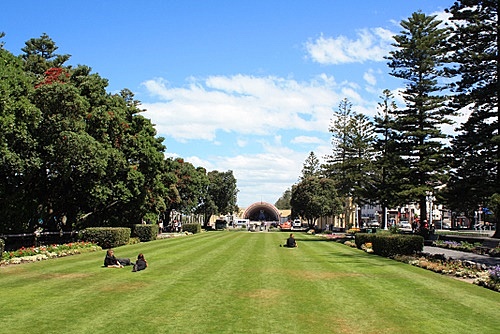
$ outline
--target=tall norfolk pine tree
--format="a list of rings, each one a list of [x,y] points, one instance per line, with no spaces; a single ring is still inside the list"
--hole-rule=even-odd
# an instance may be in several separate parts
[[[302,175],[300,176],[300,180],[304,179],[311,176],[318,176],[320,172],[320,167],[321,167],[320,163],[318,159],[313,151],[312,150],[306,159],[303,165],[302,171]]]
[[[450,208],[461,211],[470,216],[481,204],[493,207],[490,201],[496,192],[500,197],[500,183],[499,170],[500,158],[499,143],[500,119],[499,104],[500,85],[498,80],[500,73],[500,61],[498,51],[500,42],[498,8],[500,3],[496,0],[462,0],[454,3],[449,10],[454,30],[449,43],[452,52],[451,61],[457,65],[450,73],[457,75],[459,79],[454,86],[455,95],[454,102],[454,107],[458,109],[468,108],[472,111],[469,119],[458,129],[459,133],[452,142],[454,161],[450,181],[448,185],[448,194],[447,198]],[[497,220],[497,234],[499,229],[499,212],[495,212]]]
[[[325,174],[330,178],[334,180],[340,196],[344,197],[344,214],[346,218],[351,216],[348,213],[351,198],[354,204],[359,205],[364,204],[372,187],[371,185],[372,163],[374,157],[373,150],[374,131],[373,126],[366,116],[361,114],[352,112],[351,107],[352,105],[346,98],[340,102],[338,111],[336,111],[329,130],[332,134],[332,140],[333,150],[331,155],[326,157],[328,163],[323,166]],[[346,221],[347,226],[354,222]]]
[[[403,166],[402,159],[395,154],[396,138],[396,134],[393,128],[393,115],[395,114],[397,107],[393,99],[393,95],[390,91],[385,89],[381,97],[382,101],[379,103],[377,115],[374,117],[375,131],[378,135],[374,143],[375,158],[374,169],[371,174],[372,178],[371,188],[368,192],[368,197],[372,203],[379,203],[384,211],[382,218],[382,228],[387,225],[385,211],[389,207],[394,207],[406,203],[400,202],[401,198],[397,195],[401,178],[398,175],[398,169],[394,166]]]
[[[428,16],[420,12],[416,12],[408,19],[401,22],[402,30],[399,35],[394,36],[396,50],[391,52],[388,58],[392,76],[405,80],[405,87],[403,94],[406,104],[406,108],[394,110],[394,129],[397,134],[396,154],[401,158],[403,166],[395,166],[401,176],[402,186],[399,192],[399,196],[409,202],[418,202],[420,207],[420,216],[423,220],[427,217],[426,202],[426,195],[429,191],[435,193],[437,187],[445,183],[445,176],[448,169],[447,153],[442,142],[446,137],[441,130],[442,125],[451,123],[448,117],[454,113],[446,106],[446,98],[441,94],[447,87],[439,81],[445,76],[444,65],[446,52],[445,42],[449,35],[448,31],[439,27],[441,21],[435,19],[435,16]]]

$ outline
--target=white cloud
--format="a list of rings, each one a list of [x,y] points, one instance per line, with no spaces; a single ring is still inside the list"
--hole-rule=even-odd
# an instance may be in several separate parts
[[[213,76],[203,80],[193,79],[187,87],[171,88],[165,80],[157,79],[144,82],[145,89],[160,101],[142,104],[146,109],[145,116],[153,120],[160,135],[173,138],[181,142],[196,139],[216,141],[217,131],[231,132],[241,135],[273,135],[280,129],[308,131],[327,131],[325,126],[331,116],[332,108],[344,97],[361,99],[351,87],[351,83],[336,84],[334,78],[322,74],[309,82],[298,82],[294,80],[275,77],[257,77],[241,75],[233,76]]]
[[[323,140],[317,137],[311,136],[298,136],[294,138],[291,141],[292,144],[319,144],[323,143]]]
[[[331,118],[341,99],[347,96],[360,111],[369,108],[359,93],[362,88],[357,83],[346,81],[338,84],[333,76],[322,73],[306,82],[272,76],[258,77],[239,74],[232,76],[214,76],[204,79],[190,78],[187,86],[173,87],[165,79],[157,79],[144,82],[144,86],[152,98],[141,106],[146,109],[145,116],[155,124],[159,135],[181,143],[197,140],[200,144],[190,156],[177,152],[182,157],[196,166],[201,166],[209,170],[232,170],[238,182],[238,204],[244,207],[261,200],[273,203],[298,180],[304,162],[310,151],[314,151],[320,159],[331,152],[328,129]],[[221,132],[231,133],[232,143],[227,142],[228,136],[222,136]],[[220,142],[222,149],[211,151]]]
[[[247,146],[248,145],[248,141],[247,139],[239,138],[237,140],[237,146],[242,148]]]
[[[368,84],[372,86],[376,85],[377,81],[376,76],[375,78],[374,71],[371,69],[364,73],[363,78]]]
[[[387,56],[392,47],[391,47],[393,32],[383,28],[374,28],[372,29],[362,29],[357,31],[357,39],[353,40],[341,35],[337,37],[325,37],[322,35],[314,41],[308,41],[305,46],[310,58],[314,61],[321,64],[325,64],[362,63],[366,61],[384,61],[384,56]]]
[[[237,181],[237,185],[239,190],[238,199],[238,204],[242,207],[246,207],[260,200],[274,204],[277,199],[282,195],[285,190],[297,182],[303,164],[308,154],[297,152],[285,147],[277,146],[273,143],[263,143],[264,152],[256,154],[243,154],[231,157],[225,156],[218,156],[209,164],[213,169],[222,170],[232,170]],[[186,158],[189,162],[194,157]]]

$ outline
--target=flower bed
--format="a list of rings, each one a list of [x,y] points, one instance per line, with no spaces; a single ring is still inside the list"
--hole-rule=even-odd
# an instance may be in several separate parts
[[[102,249],[101,247],[93,243],[87,242],[75,242],[73,243],[58,245],[41,246],[37,247],[22,248],[15,251],[3,252],[2,257],[0,261],[0,265],[17,264],[28,262],[35,262],[48,259],[89,252],[98,251]]]
[[[488,270],[488,272],[489,276],[485,279],[478,279],[476,284],[500,292],[500,265],[498,265]]]
[[[481,243],[471,243],[463,241],[447,241],[438,240],[434,241],[433,246],[444,248],[461,251],[469,252],[473,252],[476,247],[481,246]]]
[[[482,244],[479,242],[471,243],[463,241],[449,241],[437,240],[433,242],[433,246],[438,247],[461,251],[481,254],[485,254],[479,248]],[[492,249],[487,252],[487,255],[494,257],[500,257],[500,247],[495,247],[497,248]]]
[[[398,255],[391,258],[406,263],[442,274],[451,276],[462,279],[470,280],[474,284],[488,288],[495,291],[500,292],[500,266],[490,267],[469,261],[465,261],[449,259],[445,259],[442,255],[436,255],[420,254],[422,255],[406,256]]]

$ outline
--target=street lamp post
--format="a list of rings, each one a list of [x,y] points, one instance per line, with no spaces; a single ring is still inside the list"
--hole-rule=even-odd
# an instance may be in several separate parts
[[[433,202],[435,199],[432,192],[431,191],[427,191],[426,194],[426,199],[429,206],[428,215],[428,220],[429,224],[432,224],[433,220]]]

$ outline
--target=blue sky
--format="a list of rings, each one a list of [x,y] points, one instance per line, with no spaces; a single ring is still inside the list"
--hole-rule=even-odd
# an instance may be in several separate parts
[[[108,91],[113,93],[125,88],[131,89],[146,111],[144,115],[155,123],[159,135],[165,137],[166,156],[180,156],[197,166],[220,171],[232,170],[238,182],[238,205],[243,208],[257,201],[275,202],[287,188],[296,183],[309,152],[313,151],[320,159],[331,152],[329,123],[342,98],[349,98],[354,110],[373,117],[383,89],[390,89],[396,92],[405,84],[391,77],[384,58],[390,50],[391,36],[400,32],[399,22],[419,10],[427,14],[443,15],[443,9],[450,6],[454,1],[430,0],[353,0],[349,1],[333,0],[262,0],[162,1],[48,0],[2,1],[0,31],[6,32],[4,48],[18,55],[27,40],[46,33],[59,45],[58,53],[72,55],[67,64],[90,66],[94,72],[109,80]]]

